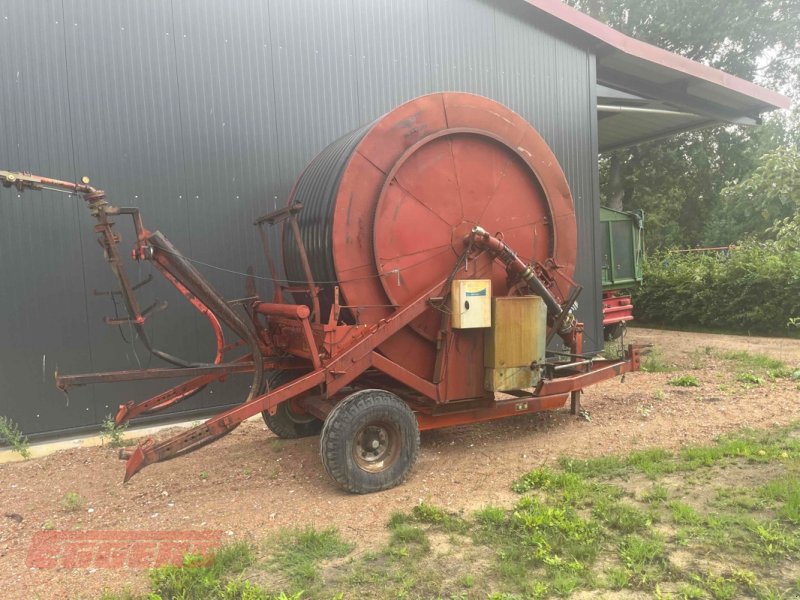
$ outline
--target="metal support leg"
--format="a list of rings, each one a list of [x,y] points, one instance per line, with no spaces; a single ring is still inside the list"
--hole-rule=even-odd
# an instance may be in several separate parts
[[[579,415],[581,411],[581,398],[582,390],[577,390],[572,392],[571,393],[571,399],[570,410],[571,414],[575,415]]]

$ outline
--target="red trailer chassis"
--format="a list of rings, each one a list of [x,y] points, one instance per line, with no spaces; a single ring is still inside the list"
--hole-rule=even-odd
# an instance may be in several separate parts
[[[476,226],[465,239],[465,250],[459,261],[500,261],[507,269],[510,289],[542,296],[550,309],[550,337],[561,335],[569,349],[542,364],[532,364],[531,369],[541,369],[541,378],[535,389],[510,392],[503,398],[491,393],[478,397],[453,400],[448,394],[446,340],[455,333],[443,317],[433,379],[424,379],[381,354],[379,346],[428,310],[446,306],[452,274],[374,324],[341,324],[338,290],[326,323],[322,320],[316,296],[319,287],[314,283],[295,217],[302,207],[294,204],[256,220],[273,279],[278,281],[265,226],[287,224],[297,243],[307,280],[300,288],[276,285],[271,303],[258,298],[252,278],[248,281],[246,298],[227,302],[162,233],[146,230],[138,209],[110,206],[103,191],[91,187],[87,178],[79,184],[26,174],[0,171],[0,183],[19,189],[51,189],[81,196],[96,221],[95,233],[120,287],[114,294],[123,300],[128,316],[106,320],[110,325],[130,324],[149,351],[173,367],[71,375],[56,374],[56,385],[63,390],[82,385],[125,381],[182,378],[182,383],[144,401],[121,404],[114,420],[118,424],[177,405],[212,383],[241,373],[253,378],[248,397],[240,404],[161,442],[149,439],[119,454],[126,460],[125,481],[149,464],[180,456],[220,438],[254,415],[275,416],[281,406],[297,417],[325,421],[354,388],[385,390],[401,398],[412,412],[420,431],[563,407],[570,399],[572,412],[579,412],[581,391],[588,386],[640,368],[640,348],[629,345],[622,360],[596,359],[582,352],[582,324],[575,322],[570,309],[576,293],[562,306],[551,296],[541,265],[527,265],[501,240]],[[144,327],[146,319],[165,305],[141,308],[122,262],[119,234],[114,231],[113,217],[130,215],[137,235],[131,257],[137,261],[149,261],[208,321],[217,341],[213,363],[198,363],[182,359],[152,346]],[[359,433],[361,448],[353,451],[354,458],[373,470],[380,447],[386,450],[380,466],[401,452],[388,440],[400,426],[373,424]],[[312,307],[287,302],[282,294],[307,289]],[[265,374],[272,371],[294,372],[296,377],[271,387]],[[333,473],[338,482],[352,491],[374,491],[399,483],[381,481],[372,487],[346,484]],[[226,341],[223,326],[238,338],[233,344]]]

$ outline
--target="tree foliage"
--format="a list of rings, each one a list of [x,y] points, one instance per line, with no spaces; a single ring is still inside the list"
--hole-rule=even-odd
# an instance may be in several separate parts
[[[796,68],[800,60],[800,4],[795,0],[567,0],[568,4],[631,36],[743,78],[778,87],[784,90],[796,89],[800,74]]]
[[[768,239],[775,233],[780,232],[782,228],[774,228],[776,222],[792,218],[800,208],[800,151],[796,148],[780,148],[764,155],[753,172],[743,180],[725,187],[721,192],[721,201],[708,225],[708,238],[712,243],[726,245],[751,235],[758,239]]]
[[[777,114],[767,117],[765,125],[758,127],[721,126],[713,129],[681,134],[666,140],[643,144],[601,156],[601,195],[607,201],[620,201],[626,210],[643,209],[647,217],[647,239],[650,248],[731,243],[735,239],[721,240],[726,229],[711,222],[724,214],[722,191],[748,179],[759,166],[762,155],[798,143],[797,116]],[[733,74],[794,95],[800,95],[800,1],[790,0],[566,0],[573,6],[632,36]]]

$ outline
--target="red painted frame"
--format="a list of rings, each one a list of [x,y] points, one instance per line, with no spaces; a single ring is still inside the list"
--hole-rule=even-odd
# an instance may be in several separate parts
[[[433,376],[429,381],[379,351],[382,344],[404,330],[421,315],[444,305],[455,272],[377,321],[369,324],[339,325],[338,292],[327,324],[307,307],[280,302],[266,303],[253,296],[240,301],[250,320],[243,320],[195,269],[160,232],[151,233],[144,229],[137,209],[118,209],[105,202],[105,193],[89,186],[0,171],[0,183],[24,189],[54,188],[82,195],[98,223],[95,229],[121,287],[132,324],[142,326],[148,310],[140,311],[118,255],[119,236],[112,231],[114,215],[132,215],[138,238],[132,255],[138,260],[149,260],[209,322],[215,333],[217,347],[213,364],[189,364],[165,353],[160,353],[183,366],[56,377],[60,387],[119,381],[190,377],[186,381],[142,402],[121,404],[116,420],[119,424],[134,416],[159,411],[181,402],[208,384],[238,373],[253,373],[253,384],[245,402],[177,435],[157,443],[150,439],[119,454],[126,459],[125,481],[147,465],[186,454],[227,434],[248,418],[266,411],[274,414],[280,403],[292,400],[322,419],[354,383],[375,381],[389,389],[396,389],[415,411],[422,430],[495,419],[560,407],[571,397],[573,413],[579,409],[580,391],[585,387],[639,368],[639,349],[629,346],[623,361],[593,360],[582,355],[582,325],[571,318],[569,299],[553,297],[551,274],[559,268],[556,263],[527,265],[509,246],[477,225],[464,241],[464,255],[455,262],[499,261],[509,274],[508,290],[519,292],[525,289],[543,296],[550,309],[548,326],[552,335],[559,334],[570,349],[567,360],[530,365],[543,373],[537,389],[512,392],[512,399],[497,399],[492,392],[466,399],[453,393],[453,380],[474,375],[464,369],[476,370],[483,380],[483,360],[473,363],[453,360],[447,349],[450,341],[477,334],[469,330],[453,330],[449,318],[443,317]],[[296,369],[302,373],[295,379],[272,390],[262,382],[265,370]],[[306,252],[294,221],[297,211],[282,209],[280,219],[288,219],[302,255]],[[225,346],[221,322],[241,339]],[[223,355],[241,346],[246,349],[240,357],[222,363]],[[308,274],[307,290],[317,288]]]

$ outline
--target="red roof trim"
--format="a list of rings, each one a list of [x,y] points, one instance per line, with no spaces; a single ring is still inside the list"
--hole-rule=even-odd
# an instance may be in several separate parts
[[[788,109],[792,103],[788,97],[748,81],[628,36],[581,12],[557,0],[525,0],[528,4],[576,28],[621,52],[734,91],[776,108]]]

